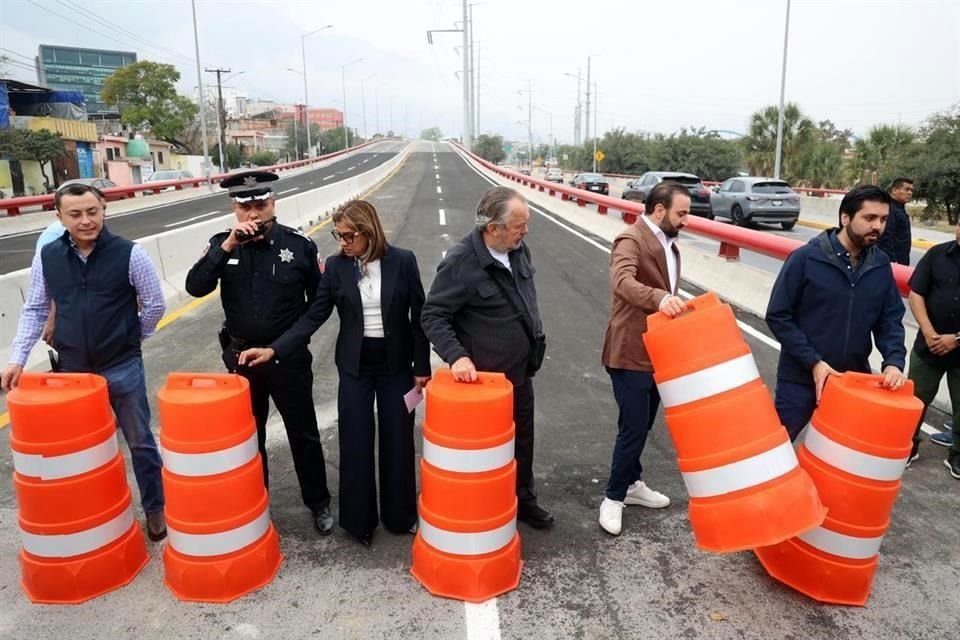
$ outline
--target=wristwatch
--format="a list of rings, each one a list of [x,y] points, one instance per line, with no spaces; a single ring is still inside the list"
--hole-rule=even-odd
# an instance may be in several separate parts
[[[960,343],[960,332],[957,332],[954,337],[956,342]]]

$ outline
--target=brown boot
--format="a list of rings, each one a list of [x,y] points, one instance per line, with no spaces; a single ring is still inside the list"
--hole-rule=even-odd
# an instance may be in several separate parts
[[[155,542],[164,539],[167,535],[167,528],[166,526],[164,513],[162,510],[146,514],[147,533],[150,540]]]

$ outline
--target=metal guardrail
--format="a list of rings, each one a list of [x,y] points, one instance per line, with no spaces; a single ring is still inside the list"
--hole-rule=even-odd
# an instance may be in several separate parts
[[[796,249],[805,243],[773,234],[722,223],[691,215],[684,230],[720,242],[718,255],[728,260],[739,260],[741,248],[783,261]],[[468,151],[457,143],[453,143],[464,153],[486,168],[508,179],[541,191],[549,191],[549,195],[560,195],[561,199],[575,201],[581,207],[589,203],[597,206],[598,213],[605,214],[611,209],[621,211],[625,224],[633,224],[645,209],[641,203],[617,199],[554,183],[499,167]],[[914,268],[894,263],[893,272],[900,294],[906,296],[909,292],[908,282]]]
[[[181,190],[187,187],[197,187],[207,183],[206,177],[141,183],[137,185],[116,187],[103,190],[104,195],[108,201],[118,200],[135,197],[138,193],[145,195],[152,193],[157,194],[166,189],[172,187],[176,190]],[[6,210],[8,216],[20,215],[22,208],[33,206],[53,207],[54,199],[53,193],[33,196],[25,196],[0,200],[0,210]],[[257,168],[266,171],[283,171],[298,168],[330,159],[351,152],[358,150],[382,140],[367,142],[342,150],[313,158]],[[230,173],[210,175],[210,184],[216,184],[231,175]]]

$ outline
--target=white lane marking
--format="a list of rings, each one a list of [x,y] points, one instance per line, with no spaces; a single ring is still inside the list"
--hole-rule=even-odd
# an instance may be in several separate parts
[[[437,164],[435,164],[434,167],[435,171],[438,171],[439,168]]]
[[[369,158],[367,158],[363,160],[362,163],[367,163],[369,160]]]
[[[555,224],[610,255],[611,250],[599,243],[560,221],[553,216],[546,213],[537,207],[531,205],[529,208]],[[781,347],[777,341],[744,322],[737,320],[737,324],[743,332],[780,353]],[[460,155],[462,161],[482,178],[492,184],[498,184],[482,173]],[[928,434],[935,434],[941,432],[925,422],[920,429]],[[690,299],[696,296],[682,289],[678,291],[682,297]]]
[[[442,258],[446,258],[445,257],[447,253],[447,252],[445,249],[444,251],[442,251],[441,256]]]
[[[296,187],[282,191],[279,192],[278,195],[281,195],[295,191],[296,191],[300,188],[299,187]]]
[[[351,170],[355,169],[356,165],[354,165],[349,167],[348,167],[347,171],[351,171]]]
[[[442,194],[442,190],[441,186],[438,185],[436,188],[438,194]]]
[[[164,228],[169,228],[189,223],[193,221],[197,220],[218,214],[225,215],[230,212],[214,211],[210,212],[164,225]]]
[[[323,178],[323,181],[325,181],[333,178],[334,177],[333,173],[332,175],[329,175]]]
[[[437,173],[435,173],[435,180],[439,181],[440,177],[439,179],[439,174]]]
[[[468,640],[501,640],[499,616],[496,597],[478,604],[465,602],[465,610],[466,636]]]
[[[440,225],[444,226],[446,225],[446,221],[445,210],[441,208],[440,210],[439,208],[439,221]]]

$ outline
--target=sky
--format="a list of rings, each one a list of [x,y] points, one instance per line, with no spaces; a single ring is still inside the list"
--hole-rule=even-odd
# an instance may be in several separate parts
[[[787,0],[673,0],[666,2],[627,0],[478,0],[473,9],[479,89],[480,131],[525,141],[530,101],[535,142],[556,140],[571,143],[578,81],[564,74],[582,74],[585,92],[588,56],[597,94],[599,128],[670,133],[689,126],[744,133],[751,112],[778,102]],[[462,134],[460,33],[437,33],[428,45],[427,29],[458,29],[462,14],[461,0],[196,0],[201,66],[243,71],[227,83],[256,97],[285,102],[303,102],[303,76],[287,69],[302,70],[301,42],[305,43],[310,107],[342,107],[346,96],[348,125],[363,130],[364,112],[369,133],[391,129],[412,136],[433,125],[450,137]],[[872,126],[883,123],[917,126],[930,114],[960,103],[960,0],[905,0],[843,1],[792,0],[785,95],[816,121],[827,119],[862,136]],[[40,43],[137,51],[139,58],[174,64],[181,73],[179,89],[191,96],[197,83],[191,4],[185,0],[0,0],[0,53],[29,67]],[[35,83],[34,71],[14,64],[11,77]],[[334,26],[301,40],[301,35],[329,24]]]

